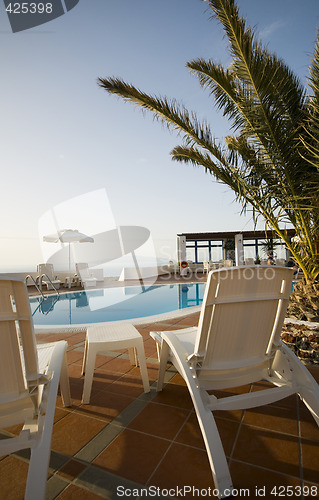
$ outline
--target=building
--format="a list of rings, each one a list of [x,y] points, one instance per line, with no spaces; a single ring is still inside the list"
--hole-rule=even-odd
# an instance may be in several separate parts
[[[272,250],[276,258],[284,259],[286,263],[290,258],[290,253],[285,246],[284,242],[273,232],[269,230],[255,230],[257,231],[227,232],[187,233],[181,233],[177,235],[177,253],[178,261],[186,260],[190,260],[195,263],[201,263],[204,261],[212,261],[217,262],[220,260],[230,259],[234,261],[236,265],[244,264],[247,259],[262,260],[267,258],[267,250]],[[295,236],[295,229],[287,229],[286,232],[290,239]]]

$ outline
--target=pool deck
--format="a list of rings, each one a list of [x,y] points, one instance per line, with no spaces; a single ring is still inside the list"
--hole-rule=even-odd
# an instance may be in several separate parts
[[[155,343],[148,333],[152,330],[171,330],[197,325],[198,313],[184,317],[136,326],[143,337],[151,388],[150,394],[144,394],[138,367],[131,366],[127,351],[120,351],[97,356],[90,405],[81,404],[83,381],[81,374],[85,336],[84,332],[69,332],[57,334],[37,334],[37,341],[44,342],[66,339],[68,343],[67,353],[72,402],[72,408],[63,408],[60,395],[57,399],[46,500],[96,500],[101,498],[113,500],[129,496],[137,498],[135,489],[152,487],[158,493],[150,498],[181,498],[181,495],[168,494],[167,490],[186,487],[198,489],[185,494],[184,498],[201,498],[200,490],[214,489],[209,463],[190,397],[184,382],[172,367],[168,370],[164,390],[160,393],[155,392],[158,367]],[[237,495],[248,497],[276,498],[271,492],[294,492],[293,498],[315,498],[319,496],[319,430],[309,412],[296,396],[259,408],[242,411],[215,412],[216,420],[222,439]],[[23,500],[28,465],[28,451],[1,458],[0,465],[1,500]],[[308,366],[309,370],[319,383],[319,366]],[[298,487],[304,487],[308,495],[298,495]],[[226,393],[238,393],[248,388],[237,388]],[[253,390],[261,390],[264,384],[253,384]],[[12,427],[9,432],[16,433],[18,428]]]

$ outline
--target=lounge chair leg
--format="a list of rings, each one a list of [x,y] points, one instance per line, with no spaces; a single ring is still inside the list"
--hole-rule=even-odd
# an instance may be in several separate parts
[[[84,351],[82,367],[81,375],[83,375],[85,374],[85,370],[86,366],[87,356],[88,343],[87,334],[86,337]]]
[[[89,404],[92,386],[95,363],[95,361],[97,352],[92,346],[88,348],[86,359],[85,374],[84,385],[83,389],[82,402],[84,404]]]
[[[232,482],[228,465],[223,447],[217,426],[211,410],[205,406],[196,378],[194,377],[186,360],[186,357],[177,352],[176,346],[172,343],[168,344],[171,339],[177,343],[179,342],[174,339],[174,334],[165,334],[168,338],[168,342],[163,339],[162,352],[166,353],[172,351],[174,358],[174,363],[187,385],[196,413],[206,448],[211,468],[215,486],[220,492],[219,498],[226,498],[232,492],[233,488]],[[159,370],[166,368],[166,356],[164,356],[162,365]]]
[[[142,338],[141,340],[136,347],[140,369],[141,376],[145,393],[151,392],[150,391],[149,380],[148,376],[147,369],[145,354]]]
[[[315,380],[307,369],[302,363],[289,348],[285,344],[280,348],[284,354],[286,359],[288,359],[296,384],[297,392],[300,398],[305,404],[312,415],[318,426],[319,426],[319,387]]]
[[[170,349],[168,345],[164,340],[162,344],[160,356],[160,362],[158,374],[157,389],[159,393],[163,388],[164,379],[166,370],[167,362],[169,358]]]
[[[50,442],[48,443],[47,441],[51,441],[51,432],[47,439],[47,436],[43,436],[43,440],[38,447],[31,450],[31,455],[28,474],[24,500],[44,499],[45,497],[47,478],[47,473],[49,465],[50,457]],[[48,449],[49,453],[46,453]]]
[[[133,365],[137,366],[138,364],[137,359],[136,352],[134,347],[128,349],[129,353],[129,356],[131,365]]]
[[[66,351],[65,351],[61,368],[60,380],[60,384],[61,394],[64,406],[66,407],[70,407],[71,405],[70,389],[68,373],[67,362]]]

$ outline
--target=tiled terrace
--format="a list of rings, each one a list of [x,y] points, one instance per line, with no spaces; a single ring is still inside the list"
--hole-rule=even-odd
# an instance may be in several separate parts
[[[140,378],[139,369],[130,365],[127,352],[123,351],[104,356],[98,354],[90,404],[81,405],[83,381],[81,370],[85,333],[75,333],[38,335],[38,341],[54,341],[63,338],[68,340],[68,359],[72,401],[72,408],[64,408],[58,395],[52,441],[52,452],[47,487],[47,499],[76,500],[118,499],[123,495],[137,498],[135,489],[148,487],[159,488],[157,498],[171,498],[175,495],[167,490],[185,486],[202,490],[214,487],[207,456],[188,392],[180,376],[170,368],[165,389],[160,394],[156,394],[157,362],[155,342],[149,335],[150,330],[175,329],[196,324],[199,316],[194,314],[183,318],[137,327],[144,339],[151,387],[151,394],[144,394]],[[285,494],[289,485],[300,499],[298,487],[309,486],[309,498],[319,497],[319,430],[306,408],[294,396],[277,403],[260,408],[244,411],[216,412],[216,421],[221,434],[235,487],[239,491],[237,496],[274,498],[270,491],[276,486],[282,487]],[[28,466],[28,453],[24,452],[2,458],[0,462],[0,498],[6,500],[19,500],[23,498]],[[184,499],[205,496],[205,491],[186,493]],[[313,366],[312,372],[319,381],[319,368]],[[261,390],[262,384],[255,384],[252,390]]]

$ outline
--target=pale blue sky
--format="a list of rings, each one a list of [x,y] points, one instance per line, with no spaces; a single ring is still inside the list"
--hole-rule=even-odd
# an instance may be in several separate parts
[[[1,171],[0,198],[1,220],[0,249],[0,272],[15,269],[32,270],[43,259],[38,234],[38,223],[44,212],[71,198],[103,188],[107,193],[116,224],[144,226],[150,230],[159,258],[176,258],[176,233],[249,229],[254,227],[249,217],[240,216],[240,206],[232,202],[234,196],[224,186],[218,185],[202,170],[171,162],[169,151],[180,142],[175,135],[129,104],[105,93],[96,83],[97,77],[119,76],[148,92],[176,98],[211,123],[215,136],[222,139],[228,130],[228,125],[214,109],[212,102],[185,67],[187,61],[197,57],[211,58],[226,64],[230,61],[221,29],[216,20],[209,20],[210,14],[205,3],[199,0],[81,0],[75,8],[60,18],[37,28],[12,34],[2,1],[0,5],[1,109],[1,146],[0,151]],[[252,25],[256,25],[263,41],[290,65],[304,82],[308,72],[308,64],[313,50],[319,18],[319,0],[238,0],[240,11]],[[94,219],[98,216],[88,203],[88,217]]]

